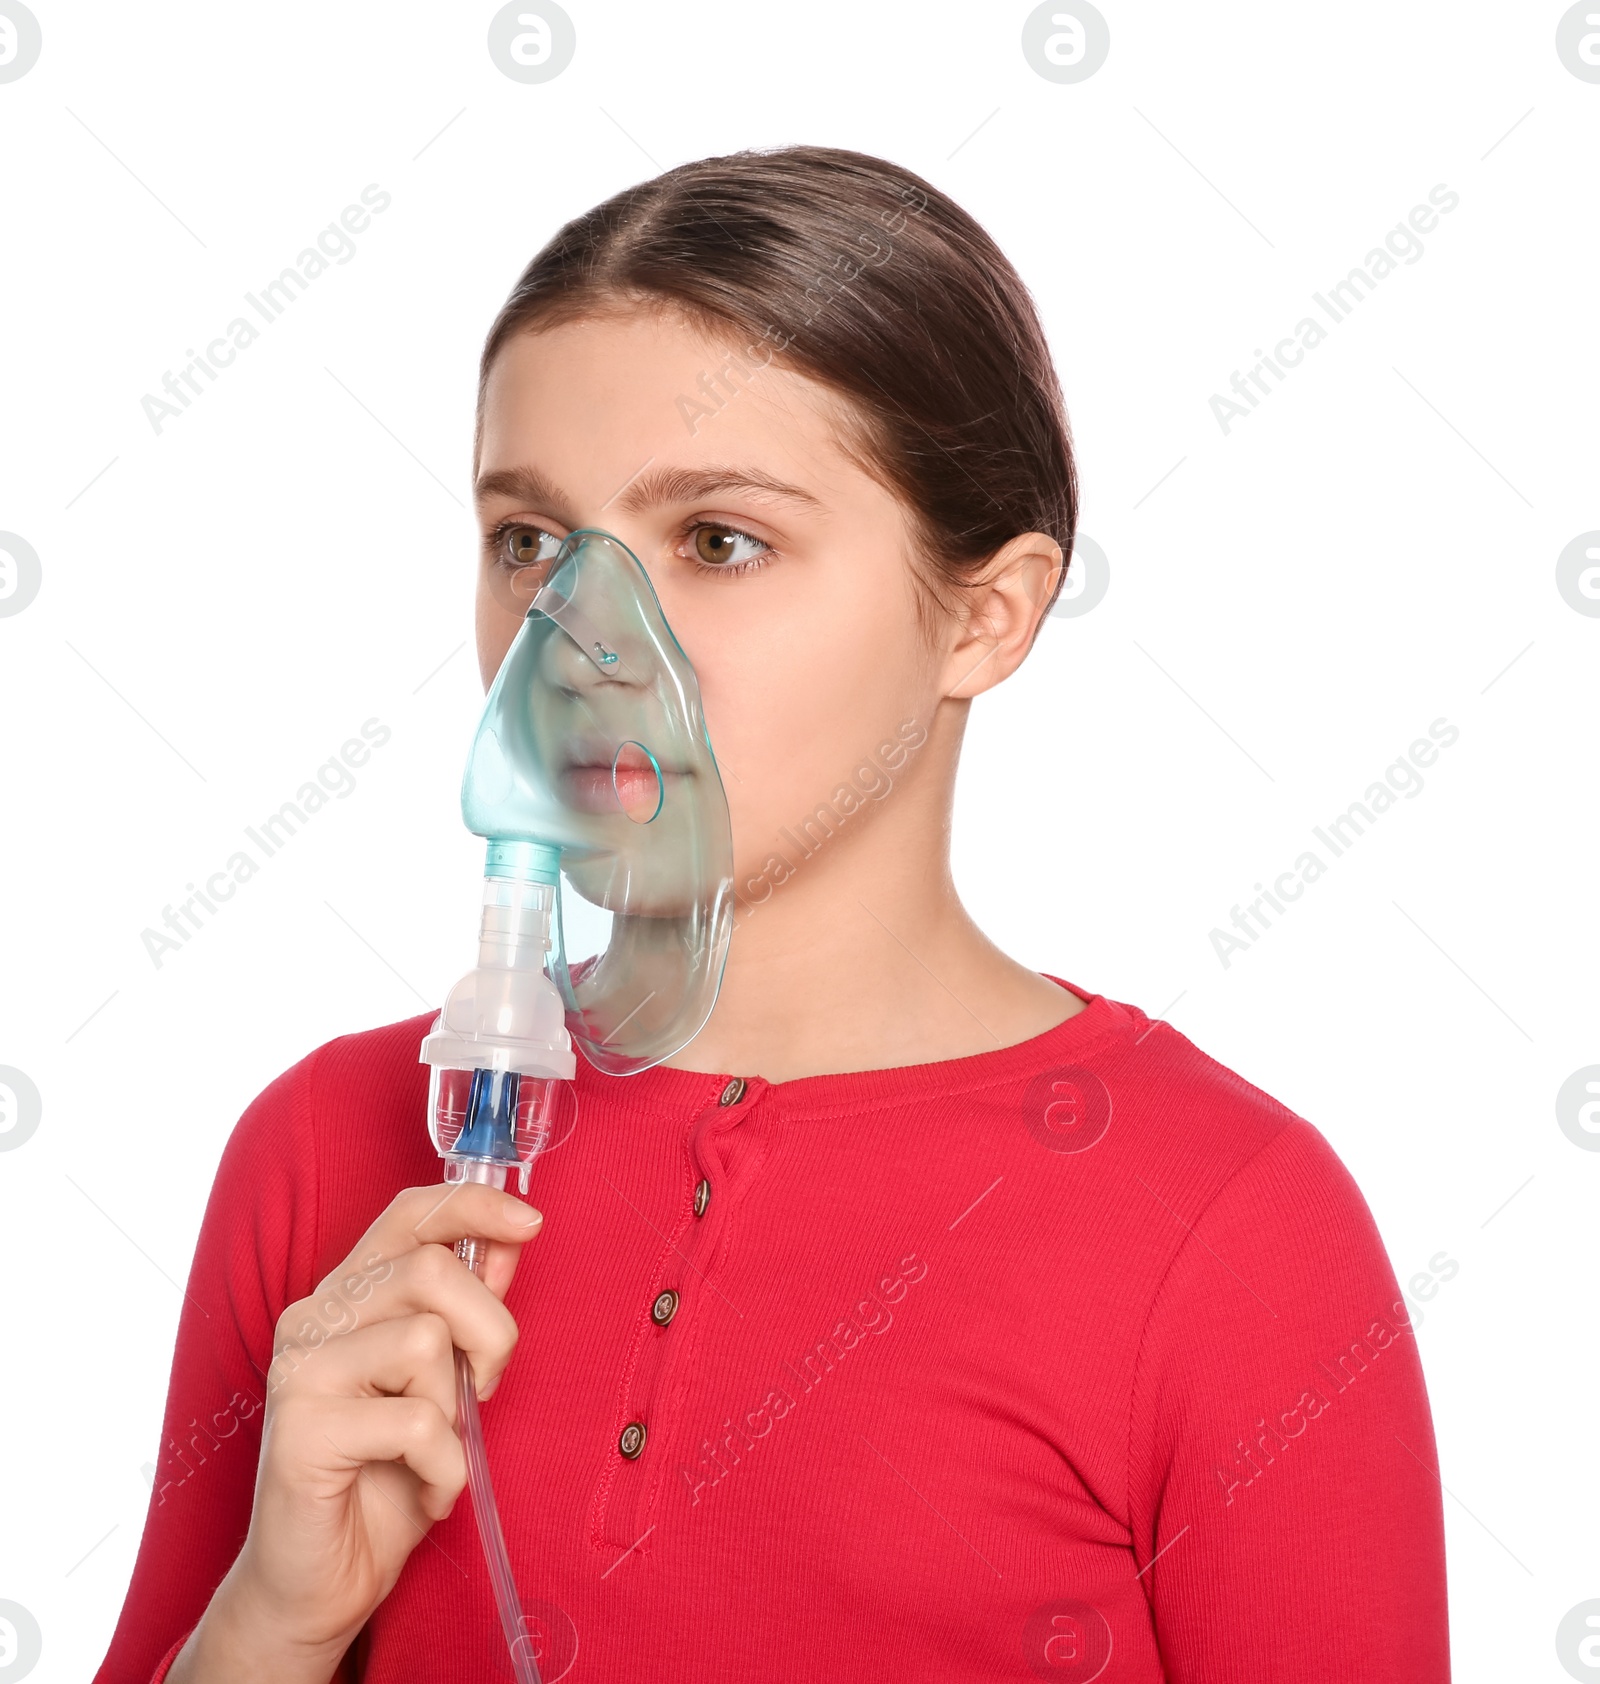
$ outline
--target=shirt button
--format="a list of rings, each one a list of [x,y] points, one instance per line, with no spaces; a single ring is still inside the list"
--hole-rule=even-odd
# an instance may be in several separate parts
[[[709,1180],[702,1179],[695,1188],[693,1203],[693,1211],[696,1218],[702,1217],[708,1205],[711,1191]]]
[[[736,1077],[731,1079],[724,1089],[719,1099],[719,1105],[724,1106],[735,1104],[742,1098],[746,1088],[746,1081],[742,1078]]]
[[[679,1303],[679,1295],[674,1289],[665,1289],[658,1296],[651,1307],[651,1318],[658,1325],[665,1326],[672,1320]]]
[[[645,1441],[646,1431],[642,1422],[631,1422],[624,1428],[619,1440],[619,1449],[624,1458],[635,1459],[641,1452]]]

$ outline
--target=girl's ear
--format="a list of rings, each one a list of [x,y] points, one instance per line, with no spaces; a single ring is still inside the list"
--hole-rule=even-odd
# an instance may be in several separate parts
[[[1060,545],[1045,533],[1031,532],[1015,537],[993,554],[980,577],[961,591],[962,607],[952,621],[944,673],[944,695],[956,699],[971,698],[994,686],[1016,669],[1032,647],[1042,615],[1056,588],[1064,561]]]

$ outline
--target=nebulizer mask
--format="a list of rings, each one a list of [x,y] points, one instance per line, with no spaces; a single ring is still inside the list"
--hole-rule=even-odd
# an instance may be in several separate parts
[[[568,535],[548,562],[519,568],[512,589],[528,611],[491,687],[462,782],[462,812],[467,828],[488,842],[477,966],[452,989],[419,1054],[431,1067],[428,1125],[448,1182],[479,1181],[503,1188],[513,1169],[525,1194],[531,1165],[556,1129],[562,1083],[576,1075],[575,1042],[596,1070],[618,1077],[638,1073],[679,1052],[706,1023],[719,990],[733,928],[732,839],[728,806],[702,714],[698,683],[640,562],[619,539],[594,527]],[[492,1492],[470,1363],[456,1351],[458,1426],[466,1449],[469,1488],[518,1684],[539,1684],[534,1638],[525,1627]],[[486,1242],[464,1238],[456,1254],[479,1273]]]

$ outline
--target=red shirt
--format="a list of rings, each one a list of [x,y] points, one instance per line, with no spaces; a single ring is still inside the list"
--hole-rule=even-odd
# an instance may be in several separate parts
[[[1318,1130],[1135,1007],[1087,994],[1087,1009],[1034,1039],[969,1058],[780,1082],[663,1068],[614,1079],[578,1060],[576,1128],[535,1165],[530,1198],[546,1215],[507,1297],[523,1337],[505,1379],[482,1413],[517,1584],[538,1621],[545,1682],[833,1681],[1104,1680],[1106,1684],[1442,1684],[1449,1676],[1441,1489],[1419,1355],[1390,1263],[1361,1192]],[[394,1191],[441,1176],[424,1123],[428,1015],[328,1042],[267,1086],[236,1125],[222,1158],[187,1287],[150,1510],[128,1598],[98,1681],[159,1681],[235,1556],[248,1527],[275,1318],[341,1262]],[[467,1496],[432,1530],[347,1655],[338,1676],[378,1684],[451,1684],[511,1677]],[[646,1428],[642,1452],[623,1457],[618,1438],[635,1421]],[[681,1295],[665,1326],[650,1311],[665,1289]]]

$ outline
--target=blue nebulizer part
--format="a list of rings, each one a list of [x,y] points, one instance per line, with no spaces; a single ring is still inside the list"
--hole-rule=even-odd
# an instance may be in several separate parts
[[[478,1069],[473,1072],[467,1107],[467,1121],[455,1144],[458,1153],[510,1164],[518,1162],[514,1128],[520,1078],[519,1072]]]
[[[668,624],[644,566],[618,538],[586,527],[562,539],[553,557],[518,569],[511,592],[528,612],[491,686],[462,781],[462,814],[468,829],[487,841],[478,964],[450,992],[419,1054],[430,1067],[429,1128],[448,1182],[477,1181],[504,1188],[513,1169],[525,1195],[531,1164],[551,1139],[561,1085],[576,1075],[575,1044],[599,1072],[626,1077],[679,1052],[705,1026],[720,989],[733,927],[732,825],[692,666]],[[524,1618],[494,1497],[470,1362],[456,1350],[457,1426],[466,1453],[469,1491],[517,1684],[539,1684],[536,1629]],[[457,1243],[457,1257],[480,1274],[488,1242],[469,1237]]]

